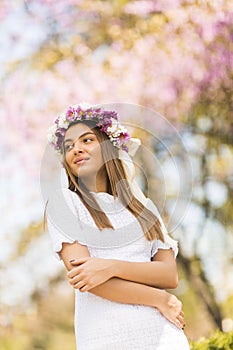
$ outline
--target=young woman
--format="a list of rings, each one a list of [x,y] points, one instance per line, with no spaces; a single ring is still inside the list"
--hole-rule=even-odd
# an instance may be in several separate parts
[[[125,128],[119,123],[117,113],[97,106],[76,105],[71,107],[62,115],[56,119],[55,124],[49,131],[49,141],[60,155],[68,178],[68,188],[57,190],[49,199],[46,211],[48,227],[55,251],[63,261],[68,271],[68,278],[75,291],[75,329],[77,350],[121,350],[125,349],[182,350],[190,349],[183,331],[184,319],[181,302],[173,295],[164,289],[176,288],[178,279],[175,259],[177,252],[177,243],[168,236],[164,225],[154,204],[141,192],[134,179],[134,167],[129,154],[133,153],[139,144],[138,140],[132,139]]]

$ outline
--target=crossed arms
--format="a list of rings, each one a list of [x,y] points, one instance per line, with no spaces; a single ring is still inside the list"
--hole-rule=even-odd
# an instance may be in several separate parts
[[[184,324],[184,320],[182,308],[182,303],[173,295],[165,291],[166,288],[176,288],[178,281],[177,269],[175,259],[172,250],[159,250],[153,258],[151,262],[131,262],[112,259],[91,258],[87,247],[78,243],[63,243],[60,255],[68,271],[68,277],[72,286],[82,292],[89,292],[112,301],[123,303],[138,304],[150,306],[157,308],[167,319],[181,329]]]

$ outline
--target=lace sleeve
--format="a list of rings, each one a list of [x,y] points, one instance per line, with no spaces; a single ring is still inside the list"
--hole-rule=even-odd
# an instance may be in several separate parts
[[[48,231],[51,240],[52,246],[53,251],[55,252],[55,256],[59,259],[61,259],[59,252],[61,251],[62,247],[62,243],[73,243],[78,240],[76,240],[71,233],[73,230],[70,225],[73,224],[75,219],[75,230],[80,230],[80,222],[75,209],[72,198],[72,192],[67,189],[61,189],[63,190],[56,191],[53,195],[49,197],[48,204],[46,210],[46,215]]]
[[[164,242],[161,242],[163,241],[157,239],[153,241],[152,246],[151,253],[151,257],[152,257],[157,253],[158,249],[168,249],[172,248],[175,258],[177,257],[178,251],[178,242],[169,236],[166,228],[159,212],[155,204],[149,199],[148,200],[148,209],[152,211],[158,218],[160,222],[162,230],[164,237]]]

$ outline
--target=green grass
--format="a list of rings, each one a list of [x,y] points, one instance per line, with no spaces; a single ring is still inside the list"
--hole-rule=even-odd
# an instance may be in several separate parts
[[[191,342],[191,350],[232,350],[233,348],[233,331],[228,333],[223,333],[219,331],[215,332],[210,338],[207,339],[203,338],[196,342]]]

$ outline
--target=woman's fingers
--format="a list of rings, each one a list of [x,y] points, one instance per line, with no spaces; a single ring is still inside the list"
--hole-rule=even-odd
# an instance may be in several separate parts
[[[177,327],[180,329],[184,328],[183,327],[182,323],[178,320],[180,319],[177,319],[176,322]]]
[[[183,311],[180,311],[176,317],[173,313],[173,317],[169,320],[174,324],[180,329],[184,329],[185,324],[184,319],[184,315]]]
[[[81,267],[79,266],[77,267],[75,267],[67,273],[67,277],[70,278],[72,278],[81,272]]]
[[[81,279],[80,276],[77,276],[75,277],[71,279],[70,278],[70,283],[75,289],[79,289],[81,291],[87,291],[90,286],[89,287],[88,282]]]
[[[178,318],[181,323],[184,323],[184,318],[180,313],[177,318]]]
[[[184,319],[184,315],[183,311],[181,312],[180,313],[177,318],[177,323],[179,326],[179,328],[184,329],[185,324]]]
[[[74,285],[79,282],[80,282],[80,280],[77,276],[75,277],[70,279],[69,283],[72,285]]]
[[[82,282],[79,282],[73,285],[74,288],[76,289],[80,289],[84,287],[85,287],[85,283],[81,281]]]
[[[84,283],[84,284],[86,283],[86,279],[84,278],[80,275],[76,276],[72,278],[71,277],[69,283],[73,286],[74,286],[78,283],[81,282],[79,283]]]
[[[183,329],[185,323],[184,322],[184,313],[182,309],[182,305],[181,301],[174,296],[166,292],[165,291],[164,297],[165,297],[162,301],[162,302],[158,307],[159,310],[166,318],[180,329]]]

